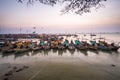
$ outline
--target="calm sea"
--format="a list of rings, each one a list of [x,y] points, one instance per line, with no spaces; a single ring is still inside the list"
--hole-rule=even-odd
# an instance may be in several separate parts
[[[102,51],[81,51],[77,50],[73,51],[65,50],[59,51],[61,50],[55,50],[43,51],[43,50],[35,52],[31,52],[16,54],[13,53],[9,54],[4,54],[0,53],[0,74],[1,80],[3,77],[3,73],[5,73],[7,69],[8,66],[17,65],[30,65],[29,71],[23,72],[24,74],[28,74],[27,76],[23,75],[24,77],[19,79],[26,80],[119,80],[120,78],[120,49],[116,52],[111,52],[113,51],[108,52]],[[117,43],[120,42],[120,34],[101,34],[103,35],[97,34],[97,35],[98,36],[92,37],[92,39],[95,38],[103,37],[107,40],[105,41],[113,42],[113,41]],[[91,38],[87,33],[85,37],[81,34],[78,35],[80,36],[76,37],[80,39],[80,40],[84,38],[91,39]],[[14,79],[20,80],[17,78],[21,77],[21,74],[18,73],[16,78],[16,74],[13,74],[12,78],[9,79],[11,80],[16,80]],[[69,37],[69,40],[73,39],[74,41],[75,37]],[[44,71],[39,72],[36,74],[39,69],[41,69]],[[35,73],[32,74],[32,72],[29,76],[30,71],[32,71],[33,70]],[[32,77],[31,75],[35,75],[35,77]],[[49,78],[44,77],[47,75]],[[45,71],[43,70],[46,69]],[[83,69],[82,71],[80,70]],[[41,75],[42,73],[42,77]],[[56,77],[53,77],[54,76]],[[32,79],[29,79],[30,78]],[[61,79],[58,79],[59,78]]]

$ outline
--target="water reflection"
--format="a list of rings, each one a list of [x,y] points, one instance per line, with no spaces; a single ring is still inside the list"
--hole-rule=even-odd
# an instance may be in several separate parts
[[[88,56],[88,53],[92,53],[98,55],[100,54],[98,53],[111,54],[109,55],[119,54],[120,52],[118,51],[101,51],[87,50],[79,50],[77,49],[73,50],[69,50],[66,49],[62,50],[46,50],[32,51],[27,52],[23,53],[5,53],[7,54],[3,53],[5,54],[1,53],[1,56],[2,58],[12,56],[10,55],[14,55],[14,57],[15,59],[19,57],[25,56],[29,56],[27,57],[32,56],[48,56],[52,55],[59,56],[66,56],[64,55],[69,56],[69,55],[73,56],[75,54],[79,55],[83,54],[84,56]]]
[[[63,55],[64,51],[65,50],[58,50],[58,55],[61,56]]]
[[[74,55],[75,50],[69,50],[70,54],[73,55]]]
[[[18,58],[19,57],[26,56],[30,56],[30,54],[28,54],[32,52],[24,52],[26,53],[15,53],[14,55],[14,59]]]

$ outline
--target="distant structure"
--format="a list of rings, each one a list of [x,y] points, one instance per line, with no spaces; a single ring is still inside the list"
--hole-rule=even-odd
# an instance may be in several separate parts
[[[20,33],[21,35],[22,28],[20,26]]]
[[[36,34],[36,27],[33,27],[33,34]]]

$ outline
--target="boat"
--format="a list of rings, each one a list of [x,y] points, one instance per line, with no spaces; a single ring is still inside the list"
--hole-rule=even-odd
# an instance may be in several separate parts
[[[1,52],[4,53],[13,53],[16,52],[12,49],[1,49]]]
[[[112,43],[111,44],[111,50],[113,51],[117,51],[120,47],[119,45],[120,41],[118,44]]]
[[[98,47],[96,46],[88,46],[88,49],[91,50],[98,50]]]
[[[46,45],[44,45],[43,48],[43,50],[49,50],[50,48],[50,46]]]
[[[76,45],[76,48],[80,50],[87,50],[89,48],[86,46],[80,45]]]
[[[97,35],[93,33],[91,34],[89,35],[91,36],[95,36]]]
[[[110,51],[111,49],[111,48],[107,46],[100,45],[99,44],[98,49],[105,51]]]
[[[114,46],[110,49],[113,51],[117,51],[120,47],[120,46]]]
[[[97,41],[90,41],[89,47],[88,45],[89,50],[98,50],[98,46],[96,42]]]
[[[70,50],[75,50],[75,46],[71,45],[69,45],[68,48]]]
[[[69,45],[69,41],[66,39],[63,44],[67,49]]]
[[[32,48],[33,51],[37,51],[43,49],[40,47],[36,47]]]
[[[15,50],[14,48],[14,53],[20,53],[27,52],[31,50],[30,48],[21,48],[23,49],[16,48]]]
[[[51,46],[51,49],[58,49],[58,46],[56,45],[51,44],[50,48]]]
[[[58,50],[62,50],[65,49],[65,46],[61,44],[62,45],[58,45]]]

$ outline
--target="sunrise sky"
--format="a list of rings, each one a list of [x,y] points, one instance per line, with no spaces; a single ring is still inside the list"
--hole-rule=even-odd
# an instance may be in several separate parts
[[[31,33],[34,31],[33,27],[36,27],[36,32],[39,33],[71,33],[78,32],[76,33],[87,32],[120,32],[120,0],[108,0],[102,4],[104,4],[106,6],[96,10],[94,9],[92,9],[91,13],[84,14],[80,16],[81,15],[76,15],[72,13],[71,14],[67,14],[61,15],[61,14],[60,10],[63,9],[64,5],[63,7],[61,4],[53,6],[53,7],[39,3],[34,3],[34,5],[28,5],[27,7],[26,3],[18,3],[17,0],[0,0],[0,34],[3,33],[20,33],[20,27],[22,33]]]

